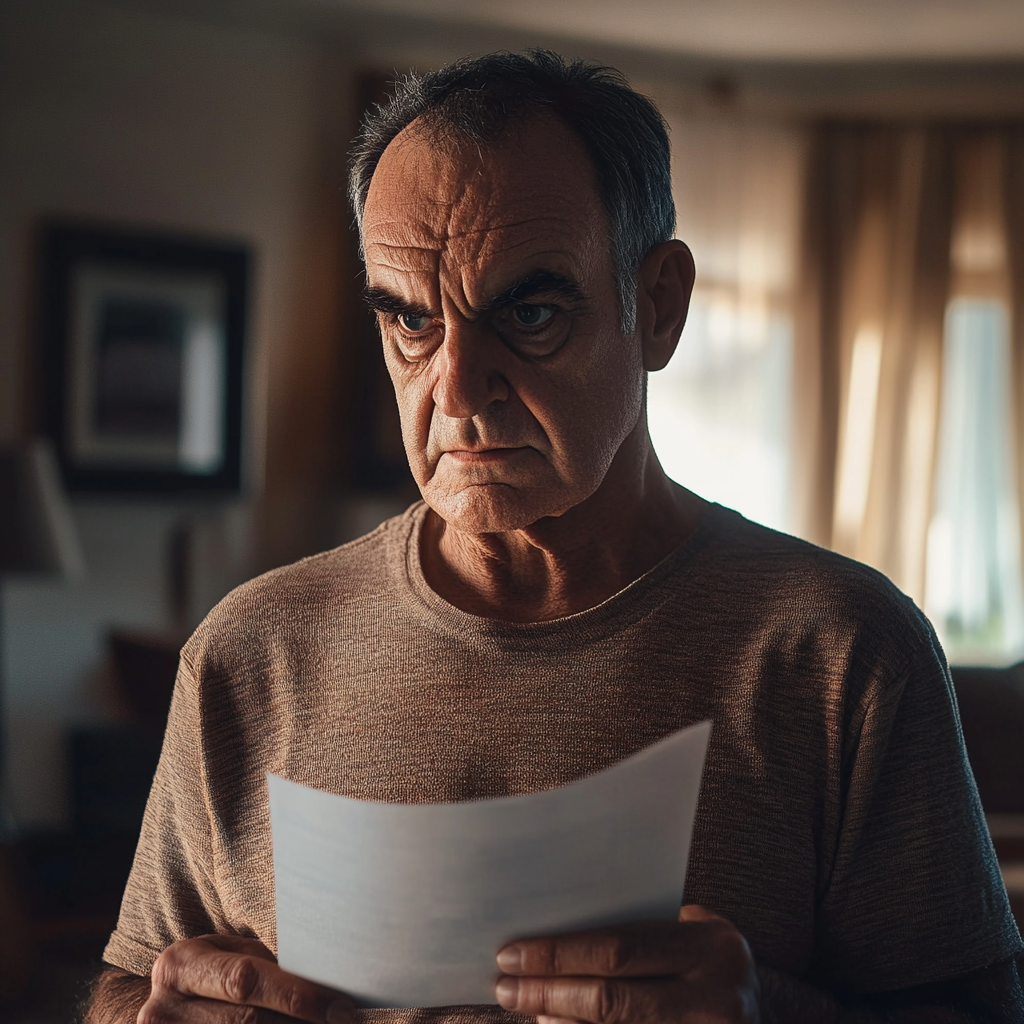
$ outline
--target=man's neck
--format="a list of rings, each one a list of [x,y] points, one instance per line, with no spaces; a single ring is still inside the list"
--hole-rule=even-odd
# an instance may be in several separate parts
[[[659,465],[645,430],[633,453],[620,452],[595,495],[560,516],[546,517],[526,528],[505,533],[471,534],[453,529],[431,511],[425,524],[420,551],[424,575],[432,589],[456,607],[479,616],[517,622],[546,621],[595,607],[646,573],[676,548],[693,529],[707,504],[669,479]]]

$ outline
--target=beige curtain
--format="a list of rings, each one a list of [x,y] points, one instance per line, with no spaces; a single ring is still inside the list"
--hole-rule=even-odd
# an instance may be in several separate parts
[[[825,125],[816,132],[809,166],[800,295],[797,313],[797,461],[803,533],[813,540],[877,567],[919,602],[923,601],[927,531],[930,514],[941,381],[942,333],[950,282],[950,244],[956,189],[955,133],[938,128]]]
[[[1024,126],[1014,126],[1004,131],[1003,168],[1003,200],[1005,207],[1005,232],[1007,244],[1006,275],[1010,302],[1011,324],[1011,359],[1015,415],[1014,457],[1017,468],[1017,484],[1022,526],[1024,526],[1024,399]],[[1020,549],[1024,552],[1024,535]]]

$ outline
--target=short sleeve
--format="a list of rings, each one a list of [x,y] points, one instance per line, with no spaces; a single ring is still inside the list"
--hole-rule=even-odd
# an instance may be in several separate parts
[[[851,737],[843,773],[846,790],[833,869],[819,908],[815,966],[811,973],[829,985],[864,992],[881,992],[955,977],[1007,958],[1021,950],[1021,942],[1009,905],[966,754],[949,673],[930,627],[922,623],[922,638],[902,675],[874,693],[857,736]]]
[[[148,975],[157,956],[168,945],[183,938],[228,930],[214,883],[211,818],[205,795],[203,759],[201,755],[200,698],[194,676],[183,659],[179,668],[162,751],[144,817],[140,838],[116,927],[103,954],[104,961],[140,976]]]

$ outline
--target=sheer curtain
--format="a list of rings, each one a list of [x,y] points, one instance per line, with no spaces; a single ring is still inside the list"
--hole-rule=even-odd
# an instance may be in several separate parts
[[[1008,141],[1004,132],[962,132],[955,142],[954,163],[956,185],[953,232],[950,251],[952,277],[946,319],[937,473],[933,511],[928,537],[925,609],[936,624],[952,656],[961,661],[1009,660],[1020,652],[1024,634],[1024,606],[1021,583],[1020,534],[1011,341],[1011,294],[1007,236],[1006,173],[1008,169]]]
[[[764,523],[800,535],[879,568],[926,610],[953,662],[1007,662],[1024,654],[1024,597],[1021,584],[1024,418],[1024,128],[835,123],[806,128],[737,116],[673,115],[670,109],[679,236],[691,244],[698,267],[692,310],[676,357],[649,381],[650,426],[656,449],[668,473],[686,486]]]
[[[930,519],[940,395],[943,331],[948,282],[953,188],[949,139],[938,129],[826,126],[817,132],[811,164],[802,273],[803,298],[798,336],[804,370],[802,396],[805,531],[818,541],[880,569],[921,604],[924,596],[926,538]]]
[[[803,469],[806,531],[819,541],[880,569],[927,610],[952,661],[1007,662],[1020,654],[1024,635],[1021,583],[1018,445],[1021,386],[1020,343],[1012,344],[1012,274],[1023,275],[1012,225],[1017,212],[1009,136],[1005,130],[934,127],[823,126],[816,133],[809,175],[797,343],[804,445],[796,460]]]
[[[772,527],[791,529],[793,304],[805,134],[787,126],[738,118],[668,114],[673,146],[673,177],[678,216],[677,234],[694,250],[698,276],[689,316],[677,353],[666,369],[649,377],[649,418],[654,445],[668,474],[710,500],[718,501]]]

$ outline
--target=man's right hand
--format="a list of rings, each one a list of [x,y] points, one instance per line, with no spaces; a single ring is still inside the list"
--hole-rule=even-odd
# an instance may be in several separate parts
[[[151,976],[151,994],[138,1013],[137,1024],[276,1024],[298,1020],[314,1024],[351,1024],[354,1017],[354,1004],[348,996],[286,972],[278,966],[272,953],[258,940],[220,934],[182,940],[167,947],[155,961]]]

